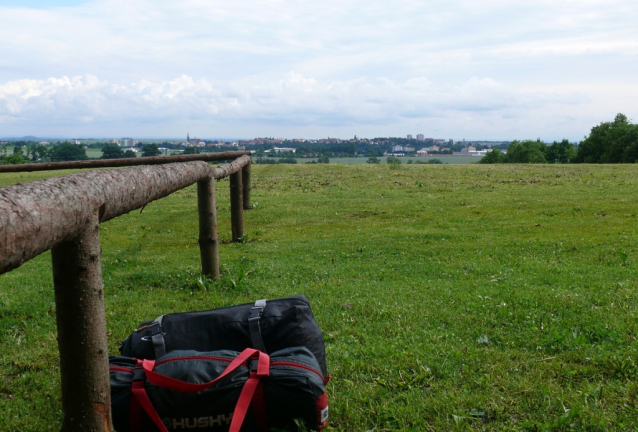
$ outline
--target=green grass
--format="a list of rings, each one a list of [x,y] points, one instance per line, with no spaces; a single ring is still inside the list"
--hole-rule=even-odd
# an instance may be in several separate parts
[[[87,148],[86,151],[87,155],[89,159],[98,159],[102,157],[103,156],[103,152],[102,154],[101,149],[95,148]]]
[[[480,157],[464,156],[456,156],[434,155],[433,156],[407,157],[400,157],[401,163],[406,165],[410,161],[415,164],[417,161],[426,162],[432,159],[439,159],[445,164],[463,164],[476,163],[481,159]],[[366,164],[368,159],[367,157],[362,156],[356,158],[352,157],[334,158],[330,158],[330,163],[349,164]],[[387,159],[386,157],[378,157],[382,164],[385,164]],[[310,161],[305,159],[298,159],[298,163],[304,163]],[[313,161],[317,159],[309,159]]]
[[[637,260],[638,256],[638,166],[518,165],[404,165],[394,170],[385,165],[253,165],[253,209],[245,214],[247,243],[230,244],[228,181],[218,182],[218,210],[224,274],[220,281],[199,286],[196,191],[193,186],[101,226],[110,351],[116,354],[118,344],[139,322],[168,312],[206,309],[266,298],[304,293],[310,300],[327,342],[328,367],[333,377],[329,384],[332,431],[444,430],[638,430]],[[61,411],[50,254],[46,253],[0,278],[0,431],[59,430]],[[53,173],[0,175],[0,185],[42,178]]]

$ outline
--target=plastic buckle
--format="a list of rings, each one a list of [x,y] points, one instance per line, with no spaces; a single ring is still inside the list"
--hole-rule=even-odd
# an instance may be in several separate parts
[[[251,310],[250,315],[248,319],[251,320],[260,319],[261,316],[263,312],[263,308],[261,307],[253,307]]]
[[[144,341],[148,341],[152,340],[152,337],[156,335],[161,334],[163,337],[166,333],[162,332],[162,330],[160,326],[160,323],[156,322],[152,323],[146,327],[147,335],[142,337],[141,340]]]

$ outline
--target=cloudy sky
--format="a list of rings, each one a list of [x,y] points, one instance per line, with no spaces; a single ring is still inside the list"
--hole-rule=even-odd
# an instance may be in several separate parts
[[[421,133],[434,138],[510,140],[531,138],[580,140],[600,121],[609,121],[620,111],[638,123],[638,2],[631,0],[259,0],[47,0],[0,0],[0,136],[123,137],[181,137],[188,133],[201,138],[270,136],[294,138],[402,136]]]

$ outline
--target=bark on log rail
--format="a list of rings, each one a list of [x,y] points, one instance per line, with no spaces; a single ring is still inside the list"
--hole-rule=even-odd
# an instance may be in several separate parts
[[[78,237],[86,227],[85,218],[99,208],[99,221],[103,222],[128,212],[210,176],[212,170],[207,163],[199,161],[155,166],[145,166],[115,170],[96,170],[0,188],[0,274],[11,270],[63,241]]]
[[[186,155],[151,157],[95,160],[44,163],[13,165],[0,165],[0,172],[27,172],[53,170],[92,168],[118,167],[133,166],[166,164],[178,162],[201,161],[216,161],[236,159],[241,156],[250,155],[250,152],[244,151],[229,151],[231,152],[211,153]]]
[[[246,155],[238,158],[233,161],[222,166],[216,167],[212,169],[212,178],[219,179],[227,177],[234,173],[240,171],[244,166],[249,165],[251,161],[250,156]]]

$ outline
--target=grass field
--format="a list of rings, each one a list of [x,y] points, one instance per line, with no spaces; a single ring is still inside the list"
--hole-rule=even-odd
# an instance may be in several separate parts
[[[437,155],[433,156],[411,157],[401,157],[399,158],[402,164],[408,164],[408,162],[415,163],[418,161],[423,162],[427,162],[433,159],[439,159],[445,164],[463,164],[476,163],[481,159],[480,157],[464,156],[444,156]],[[356,158],[330,158],[330,163],[349,164],[366,164],[368,159],[367,157],[358,157]],[[379,157],[379,159],[383,165],[387,162],[387,157]],[[297,161],[301,163],[305,162],[304,158]]]
[[[245,214],[247,243],[230,244],[228,180],[217,183],[223,279],[199,286],[196,191],[193,186],[101,226],[110,351],[115,354],[119,342],[142,321],[168,312],[205,309],[302,293],[310,299],[327,343],[331,431],[628,430],[638,430],[638,371],[637,358],[638,272],[638,166],[572,165],[404,165],[394,170],[385,165],[253,165],[253,209]],[[0,277],[0,431],[58,431],[61,413],[50,252]],[[63,173],[0,174],[0,186]]]

